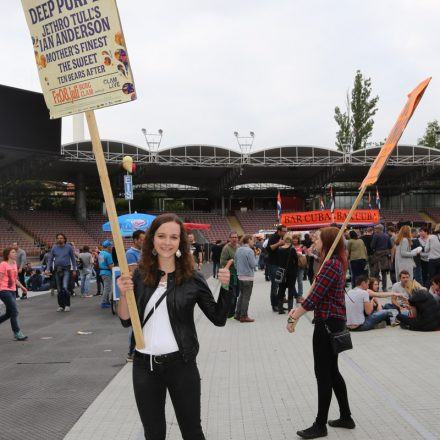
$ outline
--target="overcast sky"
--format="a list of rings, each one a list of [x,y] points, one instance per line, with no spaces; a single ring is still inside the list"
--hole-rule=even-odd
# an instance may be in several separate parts
[[[415,143],[422,136],[428,121],[440,118],[440,0],[271,0],[165,0],[157,1],[135,0],[119,0],[118,4],[138,94],[138,101],[96,111],[101,137],[144,145],[141,127],[153,132],[160,128],[164,130],[162,147],[196,143],[235,147],[234,130],[243,135],[255,131],[254,150],[278,145],[310,145],[333,147],[337,128],[333,118],[335,105],[344,106],[346,92],[351,87],[357,69],[372,80],[373,93],[380,97],[371,141],[380,141],[386,137],[406,101],[406,94],[429,75],[433,78],[400,143]],[[31,41],[20,1],[2,1],[4,55],[7,59],[0,75],[0,83],[41,92]],[[71,117],[63,121],[63,142],[72,141]]]

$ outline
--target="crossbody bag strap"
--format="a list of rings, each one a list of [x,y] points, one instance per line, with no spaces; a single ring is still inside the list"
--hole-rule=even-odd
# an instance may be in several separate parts
[[[149,312],[142,323],[142,329],[154,313],[161,303],[165,298],[167,296],[171,289],[167,289],[161,296],[157,301],[154,306]]]

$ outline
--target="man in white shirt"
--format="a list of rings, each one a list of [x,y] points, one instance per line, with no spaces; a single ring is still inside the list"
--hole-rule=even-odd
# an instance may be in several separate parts
[[[368,287],[368,277],[361,275],[356,278],[356,287],[348,291],[345,296],[347,319],[347,326],[350,330],[361,331],[365,331],[373,329],[380,323],[385,322],[378,328],[382,328],[386,326],[386,320],[390,313],[382,308],[377,298],[370,299],[369,295],[367,291]]]

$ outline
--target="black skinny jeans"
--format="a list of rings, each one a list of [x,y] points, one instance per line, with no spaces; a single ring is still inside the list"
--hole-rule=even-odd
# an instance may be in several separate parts
[[[153,362],[153,372],[150,368],[150,362],[140,358],[135,355],[133,365],[133,382],[135,398],[145,434],[145,440],[165,440],[166,436],[165,402],[167,389],[169,392],[182,435],[183,440],[205,440],[201,425],[200,410],[201,412],[200,399],[201,390],[200,383],[200,377],[196,361],[185,362],[181,359],[159,365]]]
[[[338,369],[338,355],[334,355],[332,350],[328,333],[323,322],[316,322],[314,330],[313,339],[314,369],[318,387],[318,411],[316,423],[321,426],[326,425],[332,396],[332,390],[335,393],[339,406],[341,418],[348,419],[351,415],[347,393],[346,385],[344,380]],[[325,321],[332,332],[341,331],[345,328],[345,322],[340,320],[332,319]]]

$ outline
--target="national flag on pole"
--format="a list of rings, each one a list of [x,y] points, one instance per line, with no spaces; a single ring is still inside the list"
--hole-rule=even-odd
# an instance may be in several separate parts
[[[371,193],[369,190],[368,197],[368,208],[371,209],[372,209],[371,200]]]
[[[280,193],[278,190],[277,201],[277,208],[278,220],[280,223],[282,208],[282,203]]]
[[[332,215],[334,212],[335,206],[335,202],[334,197],[332,185],[330,187],[330,208]]]
[[[324,210],[325,209],[324,202],[322,196],[320,198],[320,210]]]
[[[379,192],[377,186],[376,189],[376,205],[379,210],[381,209],[381,206]]]

